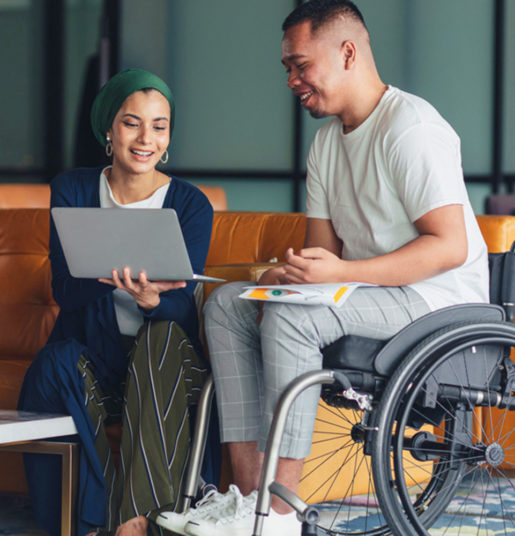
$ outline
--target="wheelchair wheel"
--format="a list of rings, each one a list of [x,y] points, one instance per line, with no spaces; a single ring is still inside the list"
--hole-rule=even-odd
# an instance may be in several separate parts
[[[367,414],[357,408],[346,408],[323,405],[318,412],[313,439],[311,456],[305,460],[303,475],[300,484],[300,496],[308,503],[324,503],[317,507],[321,517],[318,526],[324,529],[328,534],[381,536],[392,534],[378,504],[374,489],[370,456],[364,453],[366,441],[366,424]],[[323,425],[319,431],[318,424]]]
[[[515,326],[506,324],[469,324],[451,327],[437,332],[418,345],[402,362],[385,389],[377,415],[377,431],[374,437],[372,460],[374,479],[381,508],[394,533],[401,535],[411,534],[428,535],[453,534],[515,535],[515,414],[515,367],[509,355],[515,344]],[[413,468],[422,463],[430,464],[426,482],[417,482],[411,476]]]

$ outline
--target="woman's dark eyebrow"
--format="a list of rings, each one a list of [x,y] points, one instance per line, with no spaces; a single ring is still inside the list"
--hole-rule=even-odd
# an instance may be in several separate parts
[[[134,114],[130,113],[125,113],[123,117],[131,117],[137,120],[141,120],[142,119],[138,116]]]
[[[130,113],[126,113],[123,117],[131,117],[137,120],[141,120],[141,118],[135,114]],[[164,116],[162,117],[158,117],[153,119],[154,122],[159,121],[169,121],[168,117]]]

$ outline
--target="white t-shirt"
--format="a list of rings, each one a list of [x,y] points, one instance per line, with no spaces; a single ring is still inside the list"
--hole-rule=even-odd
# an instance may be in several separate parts
[[[342,258],[350,260],[371,258],[397,249],[418,236],[414,222],[431,210],[451,204],[463,205],[468,243],[468,257],[462,266],[409,286],[424,298],[431,310],[460,303],[489,301],[487,249],[469,201],[464,183],[461,162],[460,141],[456,133],[431,105],[422,99],[390,86],[371,115],[354,131],[344,135],[341,121],[337,118],[332,119],[318,131],[312,144],[307,163],[307,216],[311,218],[331,219],[336,234],[343,241]]]
[[[116,316],[119,328],[121,334],[134,336],[143,322],[143,316],[138,308],[137,303],[125,290],[115,289],[113,292],[113,297]],[[166,184],[159,188],[148,198],[137,202],[126,204],[121,204],[116,201],[113,195],[105,173],[109,166],[102,170],[100,182],[100,206],[103,208],[120,208],[124,209],[147,208],[162,208],[163,204],[169,185]]]

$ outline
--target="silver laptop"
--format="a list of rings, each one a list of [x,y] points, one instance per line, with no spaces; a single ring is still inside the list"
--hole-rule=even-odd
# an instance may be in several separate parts
[[[71,276],[79,278],[111,278],[112,269],[118,269],[119,274],[124,266],[130,267],[132,275],[136,278],[140,271],[145,270],[150,280],[221,282],[223,279],[194,274],[192,268],[177,215],[174,209],[138,209],[54,207],[51,212]]]

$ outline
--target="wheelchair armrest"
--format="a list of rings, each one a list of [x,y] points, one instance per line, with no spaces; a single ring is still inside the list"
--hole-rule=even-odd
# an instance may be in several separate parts
[[[505,320],[505,312],[500,306],[489,304],[465,304],[447,307],[427,314],[414,321],[399,332],[380,350],[374,362],[375,369],[381,376],[388,376],[392,374],[397,365],[417,343],[438,330],[457,323],[474,321],[479,323],[488,322],[501,322]]]

